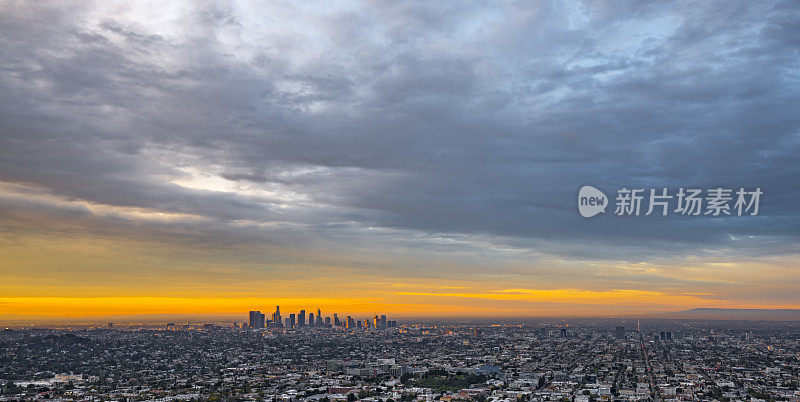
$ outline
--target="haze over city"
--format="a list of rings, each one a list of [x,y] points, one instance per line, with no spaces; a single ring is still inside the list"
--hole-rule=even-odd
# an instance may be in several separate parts
[[[245,321],[250,310],[312,311],[321,305],[325,314],[403,317],[636,317],[700,308],[800,309],[799,216],[800,137],[799,3],[790,1],[715,1],[690,4],[661,2],[406,2],[256,3],[106,1],[3,1],[0,11],[0,320],[67,321],[213,317]],[[615,191],[622,189],[726,188],[763,191],[758,215],[646,215],[614,216]],[[607,192],[611,204],[604,214],[585,219],[577,211],[577,191],[587,184]]]

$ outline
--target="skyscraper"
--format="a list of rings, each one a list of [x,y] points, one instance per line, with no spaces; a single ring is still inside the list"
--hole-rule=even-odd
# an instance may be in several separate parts
[[[346,321],[346,326],[348,329],[352,329],[355,328],[355,323],[351,316],[347,316]]]
[[[373,316],[375,317],[374,318],[373,323],[375,329],[381,328],[380,327],[380,323],[378,315],[377,314]]]
[[[299,327],[301,327],[305,326],[306,321],[305,310],[300,310],[298,317],[298,321],[297,323]]]
[[[261,329],[265,327],[265,315],[258,311],[249,311],[249,328],[254,329]]]
[[[314,327],[315,325],[314,313],[309,313],[309,317],[308,326],[310,327]]]
[[[322,318],[320,309],[318,308],[316,320],[315,325],[317,327],[322,327],[323,325],[323,318]]]
[[[273,314],[272,320],[275,324],[275,327],[281,327],[282,323],[279,306],[276,306],[276,310]]]
[[[386,329],[387,327],[387,319],[386,315],[381,315],[380,318],[380,328],[382,329]]]
[[[296,325],[296,314],[292,313],[291,313],[289,317],[290,323],[290,328],[294,328]]]
[[[615,330],[615,337],[618,339],[625,339],[625,327],[623,326],[617,326]]]
[[[341,326],[341,324],[338,317],[337,313],[334,313],[333,318],[334,316],[333,325],[337,327]]]

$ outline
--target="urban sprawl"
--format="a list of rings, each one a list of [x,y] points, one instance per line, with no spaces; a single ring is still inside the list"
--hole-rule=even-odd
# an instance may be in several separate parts
[[[252,310],[244,323],[128,324],[122,323],[60,328],[8,328],[0,334],[0,400],[54,399],[59,400],[147,400],[160,401],[189,400],[340,401],[526,401],[555,400],[581,402],[622,400],[689,401],[800,401],[800,323],[775,322],[609,319],[454,321],[395,321],[375,314],[366,319],[323,317],[319,310],[306,316],[304,311],[282,318],[279,307],[270,317]]]

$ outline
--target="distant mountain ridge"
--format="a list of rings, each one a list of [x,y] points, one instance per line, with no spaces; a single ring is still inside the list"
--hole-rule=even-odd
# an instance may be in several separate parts
[[[673,318],[707,319],[730,320],[757,320],[780,321],[800,321],[800,309],[744,309],[722,308],[696,308],[688,310],[680,311],[664,314]]]

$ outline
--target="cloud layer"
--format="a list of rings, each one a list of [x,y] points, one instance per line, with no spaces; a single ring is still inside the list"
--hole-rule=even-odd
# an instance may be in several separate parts
[[[194,2],[84,2],[78,4],[14,1],[0,4],[0,210],[6,239],[48,229],[44,222],[62,221],[94,236],[164,240],[188,248],[246,249],[254,259],[349,267],[391,276],[447,275],[457,269],[475,280],[490,267],[498,276],[535,276],[542,288],[613,287],[613,281],[648,290],[687,285],[668,268],[732,259],[770,265],[775,258],[795,261],[800,230],[797,210],[800,142],[799,5],[792,1],[675,3],[631,1],[607,2],[399,3],[273,4]],[[759,217],[580,218],[574,205],[578,188],[586,183],[611,191],[624,187],[760,187],[764,192]],[[653,264],[659,268],[602,273],[594,264]],[[737,272],[718,268],[719,278],[736,278]],[[788,284],[800,283],[796,270],[788,270]],[[694,292],[712,285],[695,284]]]

